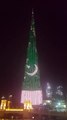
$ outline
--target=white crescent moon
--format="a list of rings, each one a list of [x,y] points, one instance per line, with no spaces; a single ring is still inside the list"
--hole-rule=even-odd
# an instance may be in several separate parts
[[[36,64],[33,66],[35,66],[35,70],[31,73],[25,72],[29,75],[32,76],[36,74],[38,70],[38,68]]]

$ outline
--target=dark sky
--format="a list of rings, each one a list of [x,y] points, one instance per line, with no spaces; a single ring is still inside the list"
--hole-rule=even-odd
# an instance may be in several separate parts
[[[18,99],[20,99],[20,94],[22,86],[23,79],[24,73],[24,69],[26,54],[27,45],[28,41],[31,18],[32,7],[34,8],[35,18],[36,31],[37,39],[36,37],[37,43],[38,54],[39,60],[39,66],[41,73],[41,81],[44,89],[46,82],[50,82],[53,87],[57,85],[63,85],[66,91],[67,83],[67,5],[66,1],[62,0],[47,0],[43,2],[42,0],[36,2],[31,0],[25,1],[27,0],[21,1],[14,1],[10,3],[10,0],[8,3],[8,1],[0,3],[1,7],[0,5],[0,98],[2,95],[7,96],[10,94],[12,94]]]

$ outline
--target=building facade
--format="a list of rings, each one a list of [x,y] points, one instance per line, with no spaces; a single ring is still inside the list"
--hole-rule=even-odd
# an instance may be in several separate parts
[[[38,66],[38,58],[36,46],[36,36],[35,31],[34,18],[34,14],[32,11],[32,18],[30,30],[29,35],[29,39],[27,51],[27,55],[25,69],[24,80],[21,93],[21,103],[23,103],[28,100],[29,101],[33,104],[31,105],[38,105],[42,104],[42,97],[43,99],[42,95],[42,91],[40,81],[40,74]]]

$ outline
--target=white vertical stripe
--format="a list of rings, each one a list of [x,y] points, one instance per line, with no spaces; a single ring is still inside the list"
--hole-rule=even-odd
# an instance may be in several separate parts
[[[21,103],[23,103],[27,100],[31,100],[29,101],[32,102],[32,105],[37,105],[42,104],[42,91],[40,90],[30,91],[22,90],[21,95]]]

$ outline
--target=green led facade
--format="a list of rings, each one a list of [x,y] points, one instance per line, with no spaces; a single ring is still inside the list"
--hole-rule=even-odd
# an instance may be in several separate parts
[[[38,58],[36,46],[36,37],[34,23],[34,18],[32,13],[32,19],[30,31],[29,36],[29,40],[27,52],[27,56],[25,68],[24,80],[23,85],[23,90],[40,90],[41,89],[40,82],[40,76],[38,66]]]

